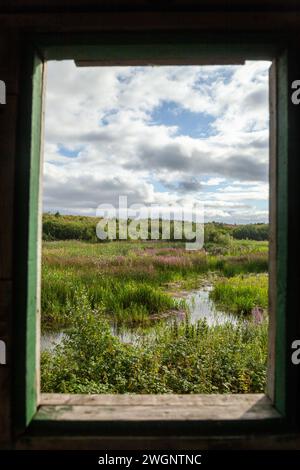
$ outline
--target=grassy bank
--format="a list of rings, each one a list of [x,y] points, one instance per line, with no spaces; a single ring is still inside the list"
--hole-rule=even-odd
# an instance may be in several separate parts
[[[262,274],[250,275],[243,275],[235,276],[229,279],[225,279],[216,282],[210,296],[220,308],[232,313],[241,314],[249,314],[255,307],[259,307],[263,309],[267,309],[268,303],[268,275],[265,273]]]

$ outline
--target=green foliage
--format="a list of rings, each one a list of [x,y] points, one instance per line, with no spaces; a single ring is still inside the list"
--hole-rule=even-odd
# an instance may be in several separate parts
[[[96,225],[99,219],[91,217],[63,215],[60,215],[58,211],[56,214],[43,214],[43,239],[48,241],[53,240],[79,240],[97,242],[96,229]]]
[[[94,242],[99,241],[96,235],[96,227],[100,219],[95,217],[68,215],[63,215],[58,212],[54,214],[47,213],[43,215],[43,239],[48,241],[69,240],[80,240]],[[209,247],[212,245],[222,247],[227,247],[231,245],[234,238],[240,240],[245,239],[261,241],[268,240],[268,234],[269,226],[266,224],[233,225],[215,222],[205,223],[204,234],[205,245]],[[156,226],[159,234],[159,238],[162,238],[162,219],[156,221],[148,219],[147,223],[148,229],[148,240],[151,240],[151,224]],[[170,221],[170,232],[169,241],[174,241],[180,243],[175,236],[174,221]],[[119,226],[119,221],[116,219],[116,235],[118,240]],[[185,242],[184,233],[184,229],[182,229],[182,236],[181,240]],[[197,228],[193,223],[193,231]],[[127,224],[131,224],[130,219]],[[178,220],[176,224],[178,228]]]
[[[214,243],[223,246],[228,246],[232,243],[232,238],[228,230],[219,227],[215,224],[206,224],[205,227],[204,235],[204,239],[205,243]]]
[[[80,240],[94,242],[100,242],[96,234],[96,228],[98,223],[101,219],[96,217],[67,215],[61,215],[58,211],[54,214],[49,213],[43,214],[43,239],[48,241],[69,240]],[[163,225],[162,219],[154,220],[149,219],[140,222],[137,226],[137,230],[141,230],[141,225],[145,226],[146,221],[146,229],[147,239],[151,241],[151,225],[153,231],[157,231],[159,235],[159,239],[162,239]],[[177,241],[176,230],[180,233],[180,240],[185,241],[185,237],[184,226],[182,222],[176,222],[176,229],[175,228],[174,221],[170,220],[170,231],[168,239],[170,241]],[[119,240],[119,220],[115,219],[116,231],[116,239]],[[132,221],[132,220],[128,218],[127,225],[128,229]],[[193,229],[195,232],[196,226],[193,222]],[[129,234],[128,235],[128,239],[130,239]]]
[[[222,308],[233,313],[242,314],[249,314],[254,307],[259,307],[266,309],[268,305],[268,278],[267,274],[261,274],[259,275],[235,276],[229,279],[224,279],[215,283],[213,289],[210,294],[211,298]]]
[[[263,392],[265,385],[267,354],[267,323],[256,325],[252,323],[242,322],[235,326],[229,323],[211,327],[202,321],[195,325],[184,323],[157,327],[154,335],[149,335],[136,344],[125,344],[111,334],[109,325],[105,319],[101,308],[92,310],[86,291],[79,291],[75,297],[76,301],[70,308],[69,315],[72,319],[72,327],[62,345],[56,347],[54,354],[43,352],[41,363],[42,392],[55,393],[250,393]]]
[[[260,241],[267,240],[269,239],[269,225],[267,224],[248,224],[246,225],[240,225],[233,229],[232,234],[233,238],[240,240],[243,239],[248,239]]]

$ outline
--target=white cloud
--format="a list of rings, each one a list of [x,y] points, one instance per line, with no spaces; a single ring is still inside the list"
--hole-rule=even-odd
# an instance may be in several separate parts
[[[215,177],[217,178],[210,178],[206,181],[204,181],[203,180],[202,185],[211,186],[217,186],[221,183],[225,182],[226,180],[225,178],[221,178]]]

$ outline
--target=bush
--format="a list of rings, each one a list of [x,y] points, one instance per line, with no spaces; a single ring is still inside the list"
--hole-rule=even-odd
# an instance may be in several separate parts
[[[244,225],[236,227],[232,232],[233,239],[234,238],[239,240],[244,239],[249,239],[259,241],[269,240],[269,225],[265,224],[246,224],[248,225]]]
[[[96,225],[99,219],[91,217],[71,216],[64,216],[58,213],[54,214],[43,214],[43,239],[48,241],[61,240],[78,240],[94,242],[98,240],[96,234]]]

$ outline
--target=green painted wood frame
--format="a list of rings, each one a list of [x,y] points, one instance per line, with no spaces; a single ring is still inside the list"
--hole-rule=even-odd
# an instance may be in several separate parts
[[[291,325],[287,327],[286,305],[289,293],[288,273],[288,202],[292,196],[289,186],[288,159],[297,154],[296,140],[289,137],[293,126],[290,119],[295,119],[295,110],[291,108],[288,92],[289,88],[289,42],[270,37],[244,36],[202,36],[194,34],[174,35],[160,33],[154,36],[147,34],[112,34],[53,36],[45,35],[24,37],[24,59],[22,65],[22,84],[19,117],[18,152],[16,177],[15,232],[15,279],[14,290],[15,296],[14,321],[14,399],[13,404],[14,432],[21,433],[30,424],[37,410],[37,383],[38,369],[36,347],[36,321],[39,308],[38,302],[39,240],[39,185],[41,170],[41,128],[43,85],[43,61],[70,59],[92,61],[96,60],[106,64],[128,63],[236,63],[246,59],[273,60],[276,65],[276,101],[277,111],[276,160],[277,188],[275,196],[276,212],[276,271],[272,282],[276,284],[275,317],[275,354],[274,405],[283,417],[289,419],[296,411],[290,407],[296,402],[294,387],[296,378],[293,370],[294,383],[288,382],[290,363],[290,338],[287,333],[293,331],[296,324],[289,314]],[[230,421],[226,427],[232,430]],[[95,422],[92,427],[95,433]]]
[[[36,411],[38,391],[38,385],[37,342],[36,337],[37,329],[39,286],[38,278],[39,266],[39,211],[41,136],[42,127],[41,123],[42,109],[43,71],[43,62],[32,47],[28,47],[24,52],[22,64],[22,83],[18,122],[16,179],[15,204],[14,275],[14,284],[13,288],[14,296],[13,340],[14,342],[13,355],[14,372],[13,377],[13,407],[12,412],[16,425],[16,432],[24,429]]]

